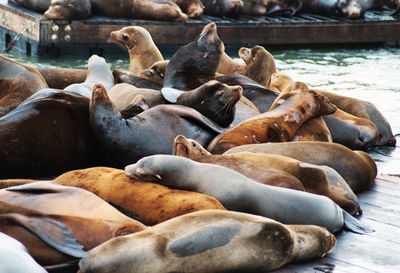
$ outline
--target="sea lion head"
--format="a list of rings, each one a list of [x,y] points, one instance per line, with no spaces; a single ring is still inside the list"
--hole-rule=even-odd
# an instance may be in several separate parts
[[[211,153],[209,152],[196,141],[192,139],[189,139],[182,135],[178,135],[174,140],[173,153],[174,154],[178,156],[181,156],[189,158],[197,157],[198,156],[211,155]]]
[[[243,90],[241,86],[229,86],[214,80],[212,80],[203,85],[198,88],[191,91],[182,93],[177,100],[178,104],[195,108],[204,115],[218,124],[223,127],[229,126],[232,122],[235,116],[236,107],[235,106],[240,99]]]
[[[188,3],[187,10],[187,14],[189,18],[197,18],[201,16],[202,16],[204,10],[204,6],[202,2],[203,1],[197,0],[199,1],[193,1],[195,2]]]
[[[165,163],[159,162],[158,157],[148,156],[141,159],[134,164],[129,165],[125,167],[125,175],[132,179],[141,181],[150,182],[160,183],[162,180],[162,176],[161,172],[159,172]]]
[[[99,57],[98,55],[94,54],[88,59],[87,71],[88,69],[88,74],[87,78],[89,78],[92,74],[95,75],[104,75],[104,72],[107,72],[108,75],[112,75],[112,73],[108,65],[103,57]]]
[[[91,4],[90,0],[52,0],[50,5],[48,9],[44,14],[47,19],[54,20],[62,20],[81,19],[85,19],[90,17],[91,11]]]
[[[147,50],[151,46],[153,42],[152,38],[149,32],[145,28],[138,26],[128,26],[130,27],[125,27],[117,31],[113,31],[110,35],[112,40],[124,46],[126,46],[130,53],[133,54],[143,52]]]
[[[144,70],[140,73],[140,76],[146,78],[150,80],[158,83],[163,84],[164,80],[165,73],[167,65],[168,65],[168,61],[159,61],[157,62],[156,62],[150,67]]]
[[[363,14],[364,12],[360,4],[355,0],[339,0],[337,3],[337,13],[344,16],[346,18],[351,19],[355,19],[360,18]]]
[[[311,90],[303,92],[310,92],[314,97],[317,102],[316,107],[318,108],[317,111],[320,112],[320,115],[328,115],[334,113],[337,109],[337,107],[329,101],[329,98],[322,95],[318,92],[314,90]]]

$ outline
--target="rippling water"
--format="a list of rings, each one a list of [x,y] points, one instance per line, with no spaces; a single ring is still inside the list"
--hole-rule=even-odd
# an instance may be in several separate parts
[[[278,70],[286,73],[296,81],[302,81],[314,88],[336,92],[344,95],[369,101],[375,104],[391,124],[394,134],[400,134],[400,48],[390,47],[377,47],[375,48],[355,48],[289,49],[279,50],[275,48],[270,50],[275,59]],[[43,67],[47,66],[77,68],[85,68],[88,59],[79,59],[71,56],[52,59],[41,57],[29,57],[12,53],[5,55],[16,60],[35,66]],[[394,149],[380,148],[369,152],[378,163],[379,172],[400,174],[400,149]],[[123,58],[107,57],[106,59],[112,69],[116,68],[129,69],[129,63],[128,54]],[[398,141],[400,148],[400,138],[396,137]]]

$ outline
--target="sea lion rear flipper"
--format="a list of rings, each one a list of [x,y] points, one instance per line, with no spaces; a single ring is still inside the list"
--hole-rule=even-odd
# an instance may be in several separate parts
[[[35,182],[17,186],[14,186],[6,188],[6,190],[13,191],[27,192],[38,193],[55,193],[66,190],[63,187],[57,184],[51,182],[45,181],[41,181],[39,182]]]
[[[37,236],[50,246],[65,254],[76,258],[80,258],[84,257],[87,253],[83,250],[83,246],[79,244],[73,235],[67,227],[62,223],[58,221],[54,220],[50,218],[39,216],[27,216],[22,214],[16,213],[11,213],[0,216],[0,218],[5,217],[22,226]]]
[[[163,96],[168,102],[175,103],[177,102],[177,98],[186,91],[184,91],[181,90],[169,87],[163,87],[161,90],[161,92]]]
[[[375,230],[374,230],[360,222],[359,220],[352,216],[350,214],[343,210],[344,222],[344,228],[348,229],[350,231],[355,232],[353,233],[363,234],[375,232]]]

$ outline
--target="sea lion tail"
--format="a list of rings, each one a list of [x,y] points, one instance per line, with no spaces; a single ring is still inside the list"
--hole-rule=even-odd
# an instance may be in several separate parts
[[[372,229],[366,225],[362,223],[356,218],[352,216],[348,213],[345,211],[343,211],[344,221],[344,228],[352,232],[360,234],[365,234],[374,232],[376,231]]]

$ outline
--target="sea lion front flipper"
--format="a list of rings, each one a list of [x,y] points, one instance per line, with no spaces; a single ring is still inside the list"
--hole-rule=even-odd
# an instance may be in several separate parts
[[[350,215],[350,214],[343,210],[344,224],[344,228],[345,228],[350,231],[355,233],[362,234],[371,233],[376,231],[372,229],[366,225],[362,223],[356,218]]]
[[[51,182],[45,181],[41,181],[37,182],[34,182],[30,183],[6,188],[6,190],[12,191],[29,192],[40,194],[41,193],[57,193],[63,191],[65,191],[65,188],[57,184]]]
[[[68,228],[62,223],[58,221],[54,220],[50,218],[39,216],[28,216],[17,213],[11,213],[0,216],[0,219],[6,217],[14,222],[22,226],[37,236],[50,246],[65,254],[76,258],[80,258],[84,257],[87,253],[83,250],[83,246],[79,244]]]
[[[120,111],[121,117],[125,119],[128,119],[150,108],[146,101],[144,96],[142,95],[137,95],[129,105],[124,109]]]
[[[163,96],[168,102],[175,103],[177,102],[177,98],[182,94],[186,92],[178,89],[177,89],[169,87],[163,87],[161,90],[161,92]]]

